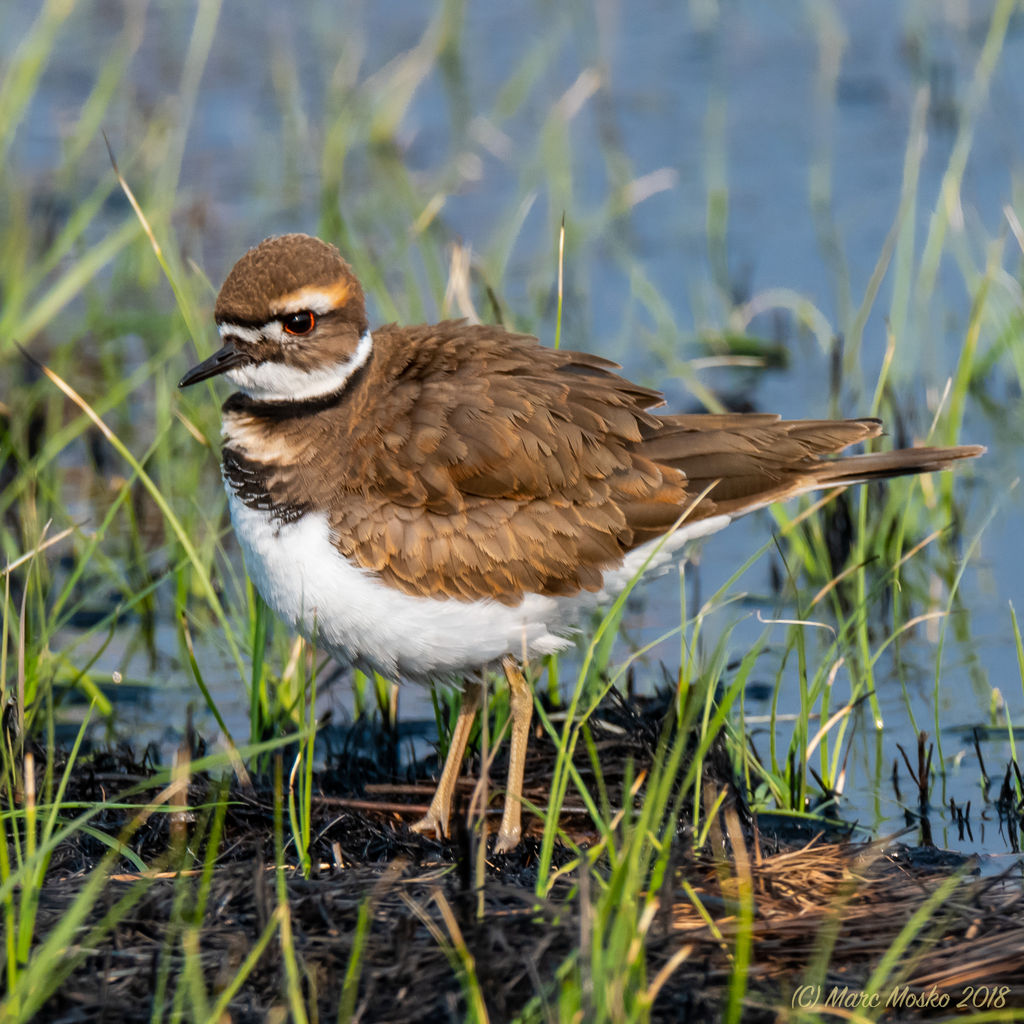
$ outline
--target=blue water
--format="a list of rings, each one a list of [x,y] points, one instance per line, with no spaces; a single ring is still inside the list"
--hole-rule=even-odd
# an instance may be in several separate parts
[[[564,343],[618,358],[633,376],[664,388],[675,408],[696,404],[665,360],[706,356],[702,333],[725,327],[729,292],[743,300],[779,287],[808,298],[838,331],[860,304],[897,213],[912,108],[922,87],[932,88],[919,181],[914,248],[919,255],[966,103],[992,4],[861,0],[825,5],[653,1],[583,5],[574,13],[541,3],[469,4],[457,45],[443,72],[429,61],[397,129],[402,159],[426,201],[439,188],[449,193],[439,214],[440,231],[494,259],[494,239],[521,205],[526,211],[499,283],[507,312],[551,342],[554,332],[555,238],[563,212],[568,226]],[[423,38],[432,14],[423,3],[337,4],[307,0],[287,6],[231,0],[223,4],[182,156],[181,193],[199,214],[180,211],[179,229],[193,256],[216,284],[243,248],[276,231],[317,229],[322,141],[330,81],[382,82]],[[992,514],[961,583],[970,626],[963,645],[950,634],[941,655],[941,723],[949,789],[935,799],[978,800],[976,767],[962,725],[986,722],[992,687],[999,687],[1015,721],[1024,721],[1024,707],[1007,602],[1023,605],[1024,547],[1019,541],[1022,425],[1018,381],[1007,360],[997,361],[984,385],[986,402],[970,401],[961,439],[990,446],[985,462],[964,472],[958,487],[968,543]],[[912,436],[924,435],[964,339],[971,298],[961,266],[983,269],[987,240],[1006,235],[1005,275],[993,285],[995,309],[1013,311],[1020,254],[1001,210],[1019,196],[1024,154],[1024,37],[1014,22],[976,125],[959,204],[964,224],[955,228],[933,292],[911,302],[893,370]],[[94,5],[75,14],[21,128],[14,162],[23,173],[45,180],[60,167],[62,145],[86,92],[123,30],[120,6]],[[152,3],[140,25],[143,40],[105,128],[117,150],[130,153],[148,126],[174,127],[181,69],[192,29],[193,5]],[[743,394],[759,408],[797,417],[829,416],[829,354],[788,315],[765,315],[743,327],[788,349],[788,367],[764,372],[720,368],[700,372],[699,380],[723,396]],[[933,732],[932,673],[938,654],[935,634],[921,626],[902,650],[905,692],[893,674],[879,685],[886,730],[883,765],[916,742],[906,707],[913,707],[918,726]],[[374,177],[374,161],[352,152],[340,204],[343,215],[389,264],[409,242],[399,229],[374,219],[389,182]],[[864,721],[850,759],[845,812],[880,832],[902,823],[884,782],[875,778],[875,738]],[[841,414],[865,412],[883,356],[893,293],[890,273],[864,326],[861,370],[843,378]],[[699,562],[700,591],[709,596],[769,535],[773,523],[763,514],[708,542]],[[746,615],[733,634],[737,656],[761,631],[752,608],[772,616],[768,555],[738,585],[760,601],[718,612],[708,627],[719,632]],[[677,584],[653,584],[628,618],[630,640],[644,644],[678,620]],[[195,696],[180,670],[145,710],[164,722],[180,720],[183,701]],[[550,53],[508,117],[494,112],[504,88],[540,47]],[[708,246],[708,196],[714,188],[728,197],[721,273]],[[4,5],[0,54],[9,58],[28,25],[28,5]],[[603,212],[623,185],[640,178],[654,193],[612,221]],[[984,744],[990,771],[1006,764],[1009,746],[995,737]],[[241,727],[246,709],[229,672],[224,699]],[[89,153],[97,178],[108,172],[100,139]],[[678,642],[668,641],[650,659],[678,663]],[[416,692],[402,695],[408,715],[424,708]],[[385,274],[402,309],[401,275]],[[372,104],[380,98],[360,91],[347,102]],[[571,118],[551,120],[555,104],[571,109]],[[824,204],[816,212],[811,192],[824,186]],[[995,329],[987,323],[981,345],[991,345]],[[157,170],[135,168],[136,182]],[[833,708],[843,700],[841,671]],[[1006,848],[989,836],[982,848]],[[939,842],[959,845],[950,831]]]

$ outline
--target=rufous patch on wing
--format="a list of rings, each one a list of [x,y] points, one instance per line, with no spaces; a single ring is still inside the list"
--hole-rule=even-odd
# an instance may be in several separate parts
[[[352,287],[350,280],[342,276],[336,282],[327,285],[305,286],[295,290],[281,297],[274,305],[274,315],[282,315],[303,311],[308,311],[322,315],[345,304],[351,295]]]

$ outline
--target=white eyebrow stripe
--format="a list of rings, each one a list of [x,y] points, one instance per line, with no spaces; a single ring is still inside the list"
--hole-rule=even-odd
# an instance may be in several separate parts
[[[283,344],[295,342],[295,338],[287,334],[278,320],[274,319],[269,321],[260,328],[250,328],[228,323],[220,324],[218,330],[224,340],[230,338],[249,343],[254,344],[263,339],[271,340]]]
[[[262,329],[246,327],[230,323],[220,323],[218,326],[218,332],[222,339],[233,338],[253,344],[257,343],[263,335]]]

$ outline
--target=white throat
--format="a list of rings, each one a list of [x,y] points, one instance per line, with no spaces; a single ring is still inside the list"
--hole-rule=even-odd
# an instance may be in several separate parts
[[[279,362],[266,362],[234,367],[225,374],[241,391],[254,400],[268,402],[288,402],[316,400],[339,392],[356,372],[366,364],[373,347],[372,335],[368,327],[360,337],[356,350],[349,359],[331,366],[310,370],[304,370]],[[221,327],[222,336],[232,335],[246,341],[248,329],[226,324]],[[252,330],[254,341],[260,332]]]

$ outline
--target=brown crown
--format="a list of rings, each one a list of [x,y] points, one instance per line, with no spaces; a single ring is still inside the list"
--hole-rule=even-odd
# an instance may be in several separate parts
[[[335,286],[342,280],[347,285],[343,303],[351,309],[351,319],[365,324],[365,302],[362,290],[350,266],[335,247],[314,237],[299,233],[268,238],[250,250],[237,261],[224,283],[217,298],[214,314],[217,321],[256,325],[265,323],[279,311],[276,307],[280,300],[302,288]]]

